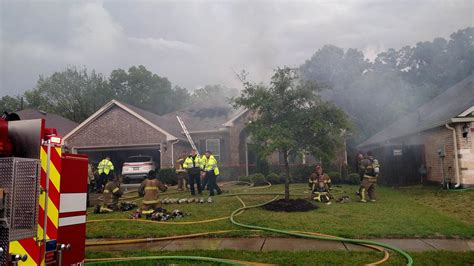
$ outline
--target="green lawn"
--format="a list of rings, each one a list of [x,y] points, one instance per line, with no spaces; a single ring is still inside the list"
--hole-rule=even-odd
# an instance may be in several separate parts
[[[238,258],[239,260],[264,263],[269,263],[283,265],[361,265],[380,260],[384,256],[380,253],[374,252],[323,251],[285,252],[276,251],[268,252],[252,252],[228,250],[215,251],[195,250],[193,251],[188,251],[170,252],[166,251],[154,252],[133,251],[121,252],[87,252],[87,258],[123,257],[134,256],[198,256],[219,258],[234,259]],[[453,252],[437,251],[434,252],[410,253],[414,260],[414,265],[424,265],[428,266],[437,265],[471,265],[474,261],[474,252]],[[179,265],[216,265],[214,264],[179,261],[164,261],[160,264],[155,261],[134,261],[136,262],[108,263],[106,265],[168,265],[175,263],[179,263]],[[390,259],[383,265],[404,265],[405,261],[399,255],[391,255]]]
[[[381,186],[378,190],[378,201],[374,203],[366,203],[352,202],[345,204],[320,205],[318,209],[304,213],[278,213],[257,209],[251,209],[239,216],[237,220],[244,223],[282,229],[318,232],[353,238],[398,237],[449,237],[472,238],[474,234],[474,223],[472,203],[474,196],[474,190],[461,192],[440,192],[436,189],[416,187],[394,189]],[[87,238],[133,238],[169,236],[221,230],[238,230],[224,235],[226,236],[236,236],[269,235],[266,233],[245,231],[226,220],[208,223],[185,225],[153,224],[131,221],[113,221],[87,224]],[[164,205],[167,210],[179,209],[192,215],[176,221],[196,221],[229,216],[232,211],[241,206],[240,202],[234,197],[215,197],[215,202],[211,204],[186,204]],[[102,219],[127,218],[130,212],[119,212],[108,214],[88,214],[88,220]],[[247,205],[255,204],[270,200],[272,196],[253,196],[241,196]],[[306,195],[307,186],[303,184],[291,184],[291,190],[294,197]],[[283,192],[283,185],[278,185],[270,188],[256,189],[247,189],[246,192]],[[357,186],[343,186],[342,190],[354,199]],[[231,190],[244,192],[243,187],[233,186]],[[186,193],[171,195],[175,197],[187,197]]]

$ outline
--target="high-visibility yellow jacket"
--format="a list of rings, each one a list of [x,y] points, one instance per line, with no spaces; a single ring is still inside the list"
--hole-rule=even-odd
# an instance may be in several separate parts
[[[183,168],[187,170],[188,174],[192,175],[196,174],[200,174],[199,173],[202,167],[201,166],[201,158],[198,155],[194,156],[187,156],[183,164]]]
[[[190,156],[186,157],[186,158],[183,164],[183,168],[187,169],[194,168],[194,167],[201,168],[201,160],[197,154],[195,157]]]
[[[217,161],[213,155],[209,155],[211,156],[208,158],[204,155],[203,154],[201,161],[201,169],[206,172],[213,171],[216,176],[219,175],[219,170],[217,165]]]
[[[99,164],[97,168],[98,169],[98,173],[99,175],[103,173],[105,173],[107,175],[112,171],[114,170],[114,166],[112,162],[110,160],[104,159],[99,163]]]

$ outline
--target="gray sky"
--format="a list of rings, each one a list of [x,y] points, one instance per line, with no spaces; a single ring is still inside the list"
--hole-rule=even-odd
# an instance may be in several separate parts
[[[39,75],[49,75],[70,65],[82,66],[109,75],[111,70],[141,64],[161,76],[167,77],[175,84],[191,89],[208,84],[219,84],[238,87],[239,83],[232,71],[245,69],[251,74],[250,79],[257,81],[266,81],[275,67],[284,65],[297,66],[306,60],[325,44],[332,44],[345,48],[358,48],[371,58],[384,49],[413,45],[420,41],[430,41],[435,37],[449,37],[450,33],[473,25],[473,0],[390,1],[379,0],[341,1],[332,0],[318,1],[86,1],[0,1],[0,96],[7,94],[18,94],[34,87]]]

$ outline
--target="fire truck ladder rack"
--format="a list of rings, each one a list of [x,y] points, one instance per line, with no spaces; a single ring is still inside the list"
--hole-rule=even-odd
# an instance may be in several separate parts
[[[187,138],[191,145],[191,147],[195,150],[199,156],[199,152],[187,129],[184,123],[184,122],[178,114],[176,117],[182,128]]]

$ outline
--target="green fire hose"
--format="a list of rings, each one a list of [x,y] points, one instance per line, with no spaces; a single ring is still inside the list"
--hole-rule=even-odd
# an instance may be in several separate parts
[[[260,207],[269,203],[276,200],[277,196],[270,201],[259,204],[251,206],[244,206],[239,208],[232,212],[229,220],[234,224],[246,228],[266,231],[279,233],[293,236],[297,237],[317,239],[318,240],[323,240],[343,242],[358,244],[365,244],[379,246],[386,248],[398,253],[406,258],[407,262],[407,266],[411,266],[413,264],[413,260],[411,256],[407,253],[402,250],[392,246],[384,243],[366,240],[351,239],[338,237],[333,237],[317,236],[304,234],[282,230],[277,229],[245,224],[237,222],[234,218],[236,214],[244,210]]]
[[[249,206],[243,205],[243,206],[233,211],[229,217],[231,222],[235,225],[246,228],[256,230],[260,230],[284,234],[297,237],[331,241],[345,242],[349,243],[371,245],[383,247],[391,250],[401,255],[406,258],[408,266],[413,265],[413,260],[411,256],[402,250],[390,245],[379,242],[367,240],[362,240],[328,236],[312,235],[301,233],[265,227],[253,225],[249,225],[238,222],[235,220],[235,216],[245,210],[260,207],[276,200],[283,193],[267,192],[261,193],[236,193],[221,195],[219,196],[222,197],[234,196],[243,203],[239,196],[250,195],[277,195],[271,200],[260,204]],[[216,258],[193,256],[149,256],[145,257],[130,257],[109,259],[111,258],[96,259],[92,262],[86,262],[87,265],[98,265],[112,262],[113,261],[119,261],[123,262],[132,261],[157,260],[184,260],[219,263],[229,265],[249,265],[249,263]]]

